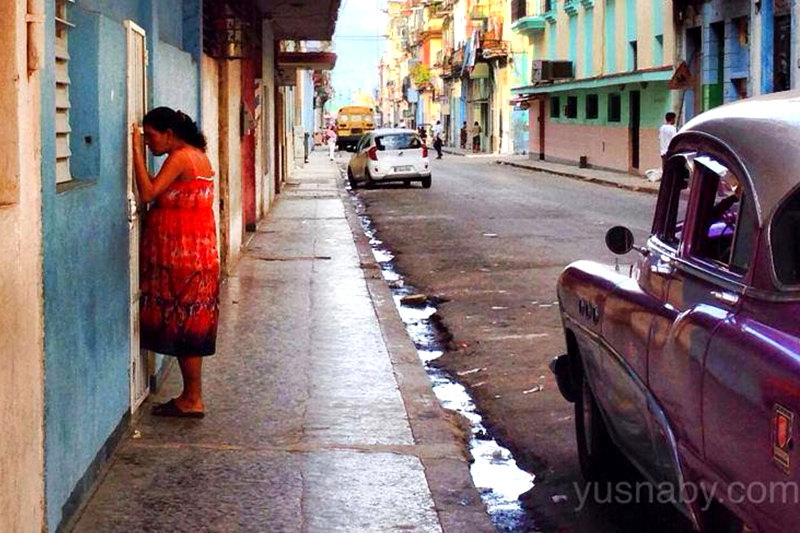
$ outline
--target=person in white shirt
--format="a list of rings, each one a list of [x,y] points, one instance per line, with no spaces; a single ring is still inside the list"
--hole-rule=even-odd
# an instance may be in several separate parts
[[[665,124],[662,125],[659,130],[660,152],[662,160],[662,167],[666,162],[666,155],[672,138],[676,135],[677,131],[675,124],[676,118],[676,114],[673,112],[668,112],[665,116]]]
[[[332,125],[327,131],[327,143],[329,151],[329,157],[332,162],[334,159],[334,153],[336,148],[337,140],[337,135]]]

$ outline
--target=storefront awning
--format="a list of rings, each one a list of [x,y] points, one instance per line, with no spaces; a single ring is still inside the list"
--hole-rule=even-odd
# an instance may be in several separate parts
[[[309,51],[307,52],[280,52],[278,56],[278,68],[283,69],[331,70],[335,67],[337,56],[334,52]]]
[[[546,85],[536,85],[512,88],[512,95],[519,95],[530,96],[538,94],[555,93],[574,90],[591,89],[632,83],[655,82],[667,82],[673,77],[673,67],[665,67],[665,68],[645,70],[576,80]]]
[[[341,0],[297,0],[277,2],[273,0],[255,0],[263,16],[272,20],[275,38],[282,40],[331,40],[336,26]]]

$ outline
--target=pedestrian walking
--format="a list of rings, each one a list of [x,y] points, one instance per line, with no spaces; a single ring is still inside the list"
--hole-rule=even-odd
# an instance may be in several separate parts
[[[662,170],[666,163],[666,156],[671,140],[676,135],[677,131],[675,124],[676,118],[676,114],[673,112],[668,112],[665,116],[665,123],[660,127],[659,132],[660,151],[662,162]]]
[[[470,134],[472,138],[472,152],[481,152],[481,138],[482,128],[476,120],[473,125],[470,129]]]
[[[332,162],[336,158],[334,157],[337,141],[337,135],[334,127],[330,126],[326,133],[326,140],[329,152],[329,157]]]
[[[466,121],[464,121],[460,131],[460,145],[461,149],[466,149],[467,142],[468,136],[468,130]]]
[[[219,313],[219,283],[220,269],[217,252],[215,220],[213,211],[214,191],[214,172],[206,153],[206,140],[193,120],[183,113],[167,107],[158,107],[148,112],[143,121],[145,144],[155,156],[168,155],[157,176],[151,176],[146,167],[140,129],[135,123],[132,128],[133,160],[139,199],[144,203],[154,202],[145,218],[140,261],[140,319],[141,345],[144,349],[177,357],[183,381],[183,391],[179,397],[153,407],[152,415],[174,417],[203,418],[205,409],[202,393],[202,358],[215,353]]]
[[[443,138],[442,140],[443,132],[443,128],[440,121],[437,120],[436,124],[433,129],[433,146],[437,153],[436,159],[442,159],[442,152]]]

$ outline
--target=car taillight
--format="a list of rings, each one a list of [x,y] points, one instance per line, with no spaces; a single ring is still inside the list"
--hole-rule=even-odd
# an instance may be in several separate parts
[[[375,145],[368,150],[368,156],[370,160],[374,161],[378,161],[377,154],[378,149]]]
[[[426,145],[424,143],[422,146],[422,156],[423,158],[428,157],[428,149]]]

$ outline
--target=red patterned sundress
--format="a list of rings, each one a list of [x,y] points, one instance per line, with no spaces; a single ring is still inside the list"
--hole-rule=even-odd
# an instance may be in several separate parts
[[[214,191],[213,177],[203,177],[198,174],[192,149],[181,150],[189,159],[194,179],[177,179],[158,197],[146,216],[142,244],[140,281],[141,295],[140,308],[141,344],[144,349],[175,356],[205,356],[214,354],[219,314],[219,277],[220,273],[213,208]]]

